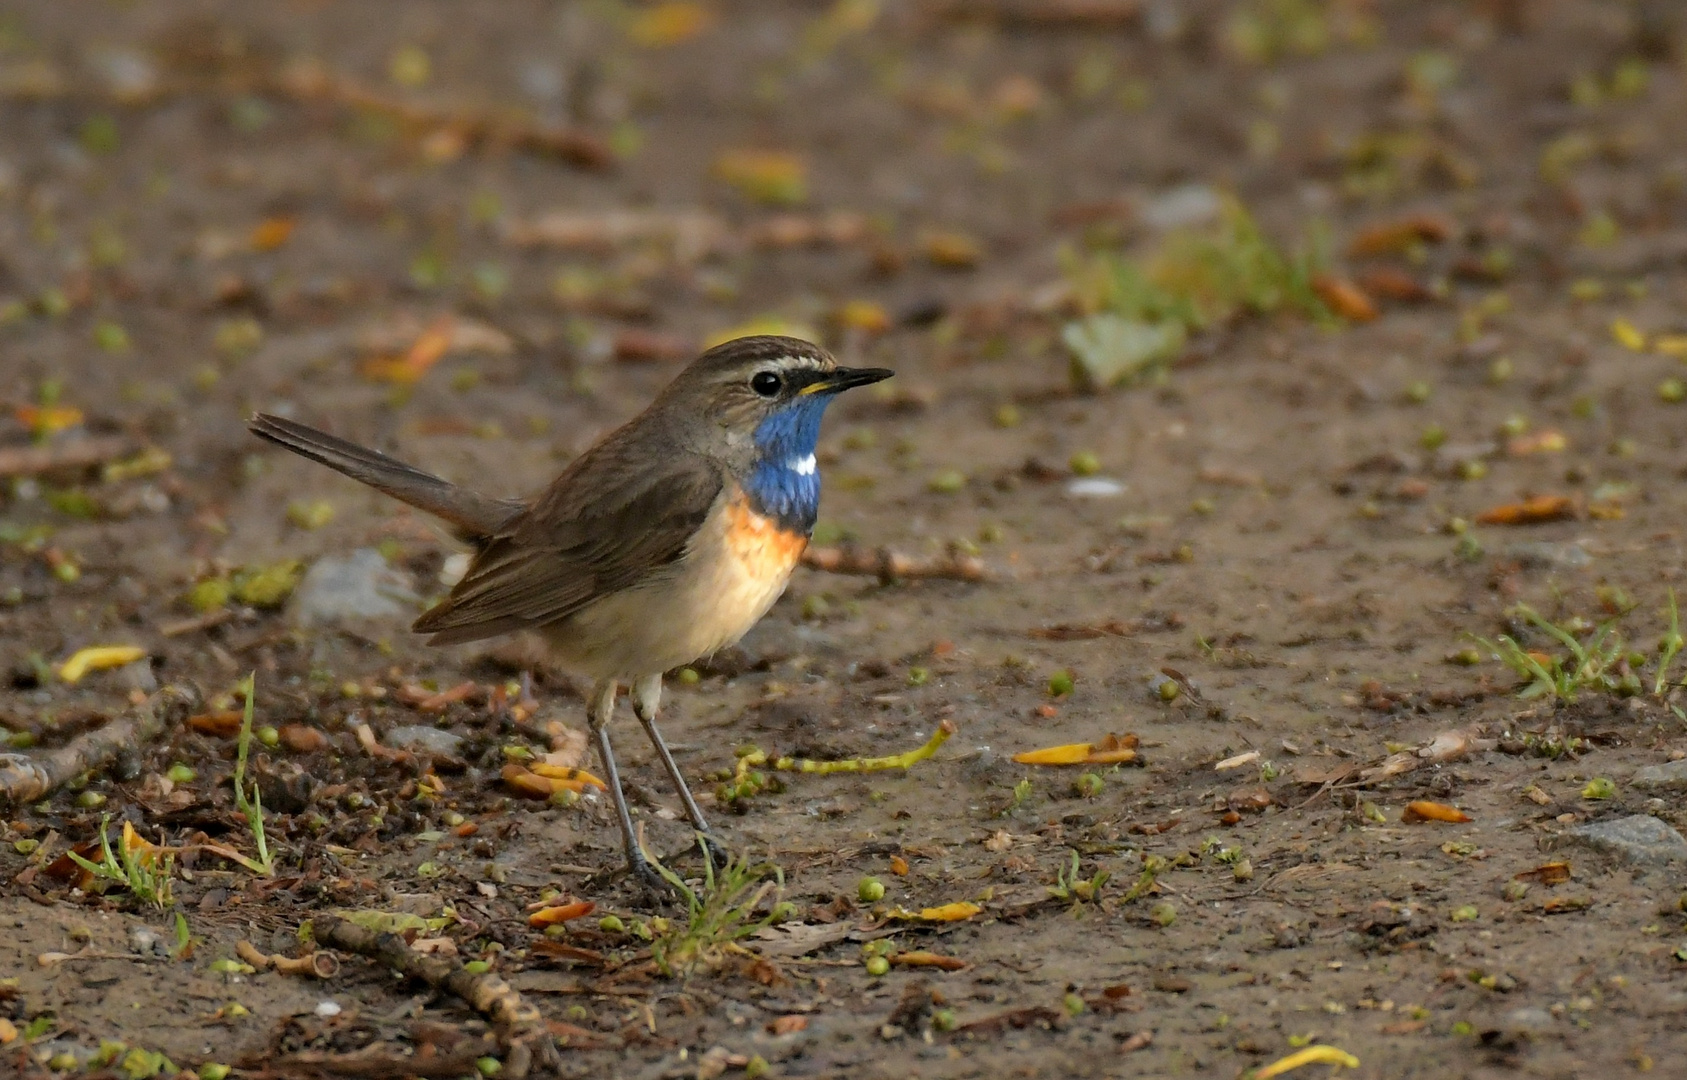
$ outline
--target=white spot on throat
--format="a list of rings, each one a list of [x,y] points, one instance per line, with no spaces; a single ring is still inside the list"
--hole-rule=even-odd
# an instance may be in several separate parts
[[[794,458],[787,461],[787,468],[801,476],[813,475],[818,467],[815,454],[811,453],[799,458]]]

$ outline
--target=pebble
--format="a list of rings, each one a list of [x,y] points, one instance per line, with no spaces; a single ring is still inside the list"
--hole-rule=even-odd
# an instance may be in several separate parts
[[[1106,477],[1084,477],[1070,480],[1066,486],[1066,493],[1069,497],[1080,498],[1112,498],[1124,494],[1127,489],[1125,483]]]
[[[424,725],[406,725],[392,728],[383,739],[384,744],[394,749],[438,755],[458,756],[464,741],[462,737],[451,732]]]
[[[1222,198],[1213,187],[1202,184],[1189,184],[1174,188],[1150,200],[1142,207],[1139,217],[1143,224],[1154,230],[1167,230],[1203,224],[1217,219],[1223,208]]]
[[[1675,861],[1687,861],[1687,842],[1678,831],[1659,819],[1648,815],[1633,815],[1627,817],[1597,822],[1570,830],[1566,836],[1572,841],[1636,864],[1663,864]]]
[[[1547,1009],[1536,1007],[1523,1007],[1507,1012],[1501,1019],[1501,1029],[1507,1032],[1528,1035],[1543,1033],[1552,1030],[1556,1025],[1555,1019]]]
[[[1687,790],[1687,758],[1662,764],[1643,767],[1634,774],[1630,781],[1632,787],[1643,790]]]
[[[377,550],[359,549],[347,555],[332,555],[321,558],[311,567],[295,590],[289,606],[289,614],[294,623],[304,626],[335,624],[357,619],[389,619],[413,614],[420,602],[407,575],[390,567]]]

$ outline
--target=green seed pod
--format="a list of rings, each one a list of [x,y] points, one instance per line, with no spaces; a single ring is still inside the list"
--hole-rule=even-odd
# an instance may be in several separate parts
[[[623,920],[618,916],[611,914],[602,917],[598,924],[600,930],[607,933],[622,933],[626,931],[626,926]]]
[[[876,903],[884,898],[886,890],[883,882],[875,877],[864,877],[859,881],[857,890],[859,899],[864,903]]]
[[[866,961],[865,968],[869,976],[880,977],[888,973],[890,966],[888,959],[882,956],[873,956]]]
[[[165,775],[174,784],[180,785],[192,782],[197,776],[196,770],[182,763],[178,763],[171,766]]]
[[[1099,774],[1092,772],[1084,772],[1074,783],[1074,792],[1081,798],[1094,798],[1102,792],[1104,785],[1103,779]]]

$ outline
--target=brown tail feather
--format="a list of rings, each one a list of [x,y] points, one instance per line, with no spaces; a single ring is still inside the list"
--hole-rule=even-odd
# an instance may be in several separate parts
[[[524,506],[521,502],[484,496],[379,453],[308,426],[268,414],[257,414],[247,422],[253,433],[452,524],[466,540],[491,536]]]

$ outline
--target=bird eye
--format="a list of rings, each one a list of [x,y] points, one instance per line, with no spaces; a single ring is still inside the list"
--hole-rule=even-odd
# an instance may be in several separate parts
[[[776,373],[768,371],[763,371],[754,375],[750,381],[751,389],[758,395],[769,398],[775,397],[781,391],[783,384],[781,377]]]

